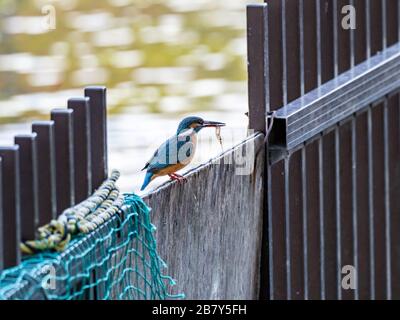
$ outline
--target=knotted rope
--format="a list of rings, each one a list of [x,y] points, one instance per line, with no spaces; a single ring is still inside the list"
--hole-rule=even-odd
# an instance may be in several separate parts
[[[55,220],[53,220],[48,224],[38,229],[38,239],[21,243],[20,247],[23,253],[28,254],[33,254],[40,251],[49,250],[63,251],[74,235],[81,234],[86,234],[94,230],[117,213],[120,209],[124,201],[124,197],[120,194],[119,190],[116,186],[116,181],[120,178],[120,173],[114,169],[111,175],[99,188],[93,195],[79,204],[71,208],[67,209]]]

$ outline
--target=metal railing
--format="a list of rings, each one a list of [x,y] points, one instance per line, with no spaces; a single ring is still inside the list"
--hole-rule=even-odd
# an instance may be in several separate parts
[[[79,98],[73,98],[68,101],[68,108],[62,109],[55,109],[51,111],[51,120],[32,123],[32,134],[15,136],[15,145],[10,147],[0,147],[1,168],[0,173],[1,186],[0,191],[0,270],[18,265],[21,260],[20,245],[21,241],[34,239],[37,228],[46,224],[59,215],[62,211],[87,198],[107,177],[106,93],[106,89],[102,87],[87,87],[85,91],[85,97]]]
[[[248,6],[248,27],[250,128],[265,131],[268,112],[275,110],[273,127],[269,140],[267,155],[265,204],[266,220],[263,257],[261,297],[279,299],[400,299],[399,217],[400,171],[399,93],[400,86],[399,43],[399,1],[389,0],[346,1],[336,0],[269,0],[263,5]],[[352,5],[356,13],[356,29],[345,30],[342,25],[342,7]],[[353,270],[357,286],[350,289],[342,285],[346,270]]]
[[[236,298],[258,299],[260,283],[260,250],[262,230],[262,215],[264,152],[257,152],[264,149],[264,136],[259,133],[249,137],[230,150],[187,173],[188,181],[185,185],[168,182],[142,198],[152,209],[151,221],[157,228],[156,236],[158,253],[168,264],[168,272],[177,280],[176,293],[184,292],[187,298],[211,299]],[[106,95],[106,90],[102,87],[85,88],[85,97],[69,99],[67,109],[56,109],[51,112],[51,121],[34,122],[32,126],[33,134],[16,137],[15,146],[0,149],[2,164],[3,189],[0,198],[3,202],[0,213],[1,229],[0,254],[1,270],[19,265],[21,261],[20,242],[34,239],[37,228],[47,224],[68,208],[87,198],[107,178]],[[66,297],[71,288],[83,293],[78,296],[84,299],[103,299],[104,295],[101,288],[97,289],[94,284],[103,280],[112,264],[118,264],[126,249],[122,248],[114,252],[107,241],[101,241],[111,230],[116,228],[127,211],[123,206],[120,212],[91,233],[84,236],[56,257],[61,262],[68,262],[68,272],[61,267],[56,267],[57,285],[51,296]],[[6,298],[13,299],[28,297],[35,299],[46,299],[48,292],[41,287],[47,273],[39,263],[31,266],[35,276],[23,276]],[[100,256],[106,253],[116,258],[90,269],[83,283],[81,273],[91,256]],[[125,237],[132,229],[115,238],[114,245],[133,240]],[[236,172],[248,163],[255,168],[244,176]],[[124,288],[116,285],[110,298],[119,297]],[[80,260],[74,258],[89,247],[95,248]],[[126,263],[136,269],[137,261],[128,259]],[[107,280],[113,281],[118,272],[107,274]],[[241,159],[241,163],[235,164],[235,159]]]
[[[243,154],[250,145],[264,151],[264,136],[258,132],[234,148],[189,173],[189,181],[184,188],[175,183],[168,183],[143,198],[152,208],[152,220],[158,229],[156,234],[160,255],[169,263],[169,271],[188,298],[352,299],[400,299],[400,84],[400,37],[399,0],[350,0],[357,13],[357,29],[347,31],[341,27],[342,9],[349,1],[335,0],[268,0],[267,4],[248,6],[249,128],[264,132],[274,121],[265,152],[255,152],[254,171],[248,175],[238,175],[229,160]],[[33,135],[17,136],[15,147],[1,148],[0,193],[0,269],[16,265],[20,262],[19,240],[32,238],[37,227],[47,223],[64,209],[86,198],[107,177],[107,152],[105,87],[85,89],[86,98],[70,99],[67,109],[52,111],[51,121],[33,123]],[[342,286],[343,270],[347,265],[355,270],[356,289],[347,289]],[[102,230],[96,230],[89,240],[101,235]],[[114,219],[104,224],[105,228],[117,223]]]

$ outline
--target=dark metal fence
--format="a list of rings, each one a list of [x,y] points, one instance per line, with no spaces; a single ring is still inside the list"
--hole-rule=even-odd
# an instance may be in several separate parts
[[[1,168],[0,173],[0,219],[0,270],[14,266],[20,263],[21,257],[19,245],[21,241],[34,239],[37,228],[46,224],[64,210],[85,199],[102,183],[107,176],[106,96],[106,89],[102,87],[87,87],[85,91],[85,97],[69,99],[68,108],[51,110],[51,121],[33,122],[32,127],[32,134],[15,136],[15,145],[10,147],[0,147]]]
[[[265,114],[273,110],[274,121],[267,152],[265,221],[261,297],[275,299],[400,299],[400,129],[399,96],[400,86],[399,1],[393,0],[268,0],[265,5],[248,6],[248,33],[250,128],[265,131]],[[356,269],[356,290],[345,290],[342,286],[342,268],[348,264]],[[342,8],[346,5],[354,6],[356,14],[356,29],[345,30],[342,26]]]
[[[248,6],[249,127],[265,133],[272,127],[264,153],[264,135],[257,133],[220,157],[192,171],[185,187],[169,182],[144,198],[152,208],[152,220],[158,228],[157,236],[160,256],[165,257],[170,267],[169,271],[188,298],[355,299],[400,299],[400,100],[400,0],[268,0],[266,4]],[[47,223],[64,209],[84,199],[93,192],[107,176],[106,97],[104,87],[92,87],[85,90],[85,98],[69,99],[68,108],[52,110],[51,120],[32,124],[32,134],[15,137],[15,146],[0,148],[0,270],[20,263],[20,240],[33,239],[36,228]],[[249,146],[255,148],[254,171],[249,175],[238,175],[232,159],[246,151]],[[349,4],[356,9],[356,30],[342,29],[342,7]],[[353,266],[356,272],[356,290],[342,288],[343,266]],[[115,219],[105,224],[104,229],[116,223]]]
[[[168,264],[168,272],[177,282],[175,294],[184,292],[188,299],[257,299],[259,295],[260,279],[260,259],[262,231],[263,201],[264,136],[258,133],[249,137],[233,148],[188,173],[189,181],[184,186],[175,182],[168,182],[143,198],[152,209],[152,223],[157,226],[156,236],[159,254]],[[51,110],[51,121],[35,122],[32,126],[32,134],[15,137],[15,147],[0,148],[1,182],[0,231],[0,270],[18,265],[21,260],[19,242],[34,239],[37,228],[47,224],[65,209],[87,198],[107,176],[107,152],[105,87],[86,88],[84,98],[73,98],[68,101],[68,108]],[[80,291],[83,285],[78,275],[82,273],[92,256],[88,254],[78,259],[73,258],[80,252],[94,246],[93,255],[112,255],[112,260],[105,260],[90,271],[90,278],[86,279],[88,288],[82,291],[82,299],[104,299],[101,285],[93,289],[89,286],[106,279],[117,283],[114,288],[116,292],[110,297],[119,297],[124,287],[118,285],[120,272],[108,273],[110,269],[127,259],[126,263],[139,271],[136,259],[126,255],[126,247],[111,250],[109,241],[99,241],[121,224],[121,218],[116,215],[60,254],[59,259],[70,263],[68,286],[62,281],[54,292],[55,296],[67,297],[70,287]],[[47,295],[40,285],[46,275],[43,270],[31,277],[26,276],[10,294],[9,299],[19,299],[27,296],[33,299],[46,299]],[[57,277],[61,279],[68,272],[62,267],[56,267]],[[255,168],[248,174],[237,173],[247,165]],[[124,205],[119,213],[122,217],[129,212]],[[125,233],[117,242],[129,241]]]

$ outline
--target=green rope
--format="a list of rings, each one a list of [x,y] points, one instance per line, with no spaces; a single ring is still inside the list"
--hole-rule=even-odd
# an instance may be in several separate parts
[[[66,210],[57,221],[61,221],[71,239],[63,248],[63,252],[50,250],[52,246],[48,246],[48,250],[41,250],[30,256],[26,256],[19,266],[3,271],[0,275],[0,299],[46,299],[57,300],[102,299],[107,300],[158,299],[184,298],[184,294],[171,294],[171,288],[176,284],[172,278],[161,272],[167,266],[158,255],[154,233],[156,229],[151,223],[150,209],[139,196],[133,194],[117,195],[113,190],[118,175],[116,171],[91,198],[76,207]],[[55,274],[43,274],[43,268],[50,267],[56,270]],[[55,288],[47,288],[43,286],[43,280],[55,283]],[[59,234],[52,232],[52,236]]]
[[[116,182],[120,176],[119,172],[114,170],[108,180],[106,180],[94,194],[86,200],[75,206],[66,210],[59,216],[57,220],[53,220],[48,224],[38,229],[39,238],[35,240],[22,242],[20,247],[23,253],[28,254],[33,254],[40,251],[49,250],[63,251],[74,235],[82,233],[86,234],[98,227],[117,213],[123,202],[123,197],[119,194],[119,190],[116,186]]]

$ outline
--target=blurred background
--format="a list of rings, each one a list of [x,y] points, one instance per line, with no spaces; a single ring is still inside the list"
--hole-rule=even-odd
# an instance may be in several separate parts
[[[247,118],[244,114],[247,109],[246,32],[246,4],[257,1],[235,0],[226,1],[204,0],[0,0],[0,145],[12,145],[14,134],[29,133],[31,120],[47,120],[51,109],[57,107],[65,107],[68,97],[82,96],[84,85],[105,85],[108,89],[108,112],[109,166],[120,170],[122,174],[120,185],[123,191],[137,191],[144,177],[140,170],[156,148],[167,138],[174,133],[181,118],[188,115],[198,115],[211,120],[225,121],[228,126],[222,130],[223,149],[229,148],[246,136]],[[202,132],[196,157],[192,167],[222,152],[212,128]],[[150,190],[164,182],[161,180],[150,185]]]

